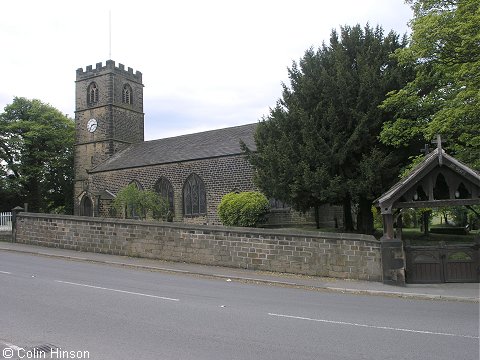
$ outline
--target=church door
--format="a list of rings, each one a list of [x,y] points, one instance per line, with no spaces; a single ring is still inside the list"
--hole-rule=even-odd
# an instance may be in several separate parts
[[[92,217],[93,215],[93,204],[91,200],[88,196],[84,196],[81,201],[80,206],[80,216],[88,216]]]

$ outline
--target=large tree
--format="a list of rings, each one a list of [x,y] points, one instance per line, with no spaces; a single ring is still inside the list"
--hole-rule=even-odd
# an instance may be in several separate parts
[[[359,232],[373,232],[372,201],[389,185],[398,172],[399,159],[377,140],[382,127],[388,116],[378,107],[388,92],[403,87],[409,72],[409,68],[400,68],[391,56],[396,50],[405,46],[407,40],[392,32],[385,36],[382,27],[358,26],[343,26],[339,34],[332,30],[329,45],[324,44],[316,51],[308,49],[298,63],[294,62],[288,70],[290,85],[283,84],[283,94],[268,116],[260,120],[255,137],[257,151],[247,153],[256,171],[255,182],[267,195],[289,203],[297,209],[303,211],[314,208],[318,219],[318,207],[324,203],[342,204],[344,209],[344,225],[346,230],[353,230],[352,203],[359,205],[357,223]]]
[[[480,2],[476,0],[408,0],[414,12],[414,17],[410,24],[412,31],[410,47],[397,50],[396,57],[402,65],[415,67],[415,78],[400,90],[392,92],[384,104],[384,108],[394,112],[393,120],[386,123],[381,138],[384,143],[401,147],[420,139],[429,141],[440,133],[447,149],[460,159],[480,170]]]
[[[74,122],[55,108],[38,100],[30,100],[25,98],[15,97],[12,103],[5,107],[4,112],[0,114],[0,181],[2,185],[2,190],[9,198],[9,207],[14,202],[19,206],[25,202],[29,204],[29,210],[47,212],[62,212],[71,213],[73,206],[73,162]]]

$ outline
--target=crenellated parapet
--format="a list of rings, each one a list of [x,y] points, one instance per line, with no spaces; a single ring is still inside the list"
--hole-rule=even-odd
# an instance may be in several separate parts
[[[86,66],[85,72],[82,67],[76,70],[76,79],[77,81],[86,79],[94,76],[98,76],[103,75],[108,72],[113,72],[121,75],[130,80],[140,83],[142,83],[142,73],[139,71],[134,72],[130,66],[126,70],[124,64],[119,63],[117,68],[115,65],[115,61],[111,60],[107,60],[104,67],[102,62],[96,63],[95,68],[91,65]]]

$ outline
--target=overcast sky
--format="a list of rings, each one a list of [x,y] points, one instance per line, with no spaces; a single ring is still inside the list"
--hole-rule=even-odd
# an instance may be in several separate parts
[[[76,69],[111,59],[143,73],[144,89],[145,139],[150,140],[205,130],[257,122],[281,96],[281,82],[288,82],[287,67],[302,57],[306,49],[319,47],[323,40],[327,42],[332,29],[344,25],[381,25],[387,32],[393,30],[401,34],[408,32],[408,24],[413,13],[403,0],[217,0],[134,1],[112,0],[55,1],[51,0],[0,1],[0,32],[1,50],[0,109],[10,104],[15,96],[40,99],[74,118],[75,104],[74,83]],[[111,42],[109,28],[109,11],[111,15]]]

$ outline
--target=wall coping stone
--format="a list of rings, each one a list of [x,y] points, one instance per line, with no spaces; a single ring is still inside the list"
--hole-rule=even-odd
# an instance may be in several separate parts
[[[232,227],[192,224],[137,220],[113,218],[93,217],[66,215],[22,212],[17,215],[17,221],[21,221],[21,217],[30,218],[53,219],[77,221],[85,221],[102,224],[107,224],[105,223],[132,225],[146,227],[152,226],[197,231],[203,231],[232,232],[240,234],[275,236],[287,236],[317,238],[326,238],[340,240],[362,241],[374,243],[380,245],[380,241],[371,235],[350,233],[319,232],[285,229],[250,228],[244,227]]]

